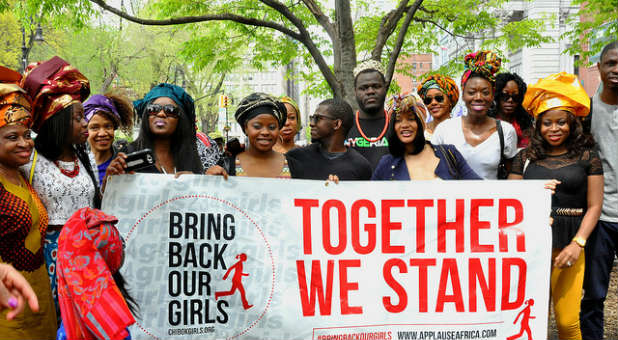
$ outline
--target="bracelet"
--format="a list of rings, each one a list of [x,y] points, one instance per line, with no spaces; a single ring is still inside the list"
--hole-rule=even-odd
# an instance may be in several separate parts
[[[586,244],[586,239],[580,238],[582,237],[575,237],[571,240],[576,243],[579,247],[584,248]]]

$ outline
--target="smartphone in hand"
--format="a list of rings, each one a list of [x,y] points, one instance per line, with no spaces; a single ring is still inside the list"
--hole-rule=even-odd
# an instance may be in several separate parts
[[[138,171],[145,168],[153,166],[154,168],[155,161],[153,153],[150,149],[145,149],[128,154],[125,160],[127,167],[125,170],[127,172]]]

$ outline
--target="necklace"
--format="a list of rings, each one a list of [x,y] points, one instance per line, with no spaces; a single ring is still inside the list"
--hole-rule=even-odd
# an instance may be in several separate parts
[[[382,131],[378,137],[374,139],[368,138],[364,133],[360,125],[359,120],[359,111],[356,111],[355,121],[360,134],[365,140],[371,143],[376,142],[382,139],[382,138],[385,134],[387,130],[389,122],[389,117],[386,111],[384,111],[385,119],[385,123],[384,127]]]
[[[58,160],[56,160],[53,162],[58,168],[61,172],[61,173],[70,178],[72,178],[76,177],[79,173],[79,165],[77,157],[75,157],[73,161],[74,167],[73,165],[73,170],[70,171],[63,168],[60,164]]]

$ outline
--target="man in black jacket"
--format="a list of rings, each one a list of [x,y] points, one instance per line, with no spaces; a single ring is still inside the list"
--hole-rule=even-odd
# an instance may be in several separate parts
[[[349,131],[353,124],[353,110],[346,101],[334,99],[328,99],[319,104],[315,112],[310,118],[312,144],[306,147],[291,150],[286,155],[292,178],[324,180],[328,179],[330,175],[336,175],[339,180],[367,180],[371,178],[372,171],[370,163],[354,149],[345,146],[344,142]]]

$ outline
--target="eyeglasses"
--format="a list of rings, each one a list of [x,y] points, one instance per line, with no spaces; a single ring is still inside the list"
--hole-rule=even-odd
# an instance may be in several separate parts
[[[337,120],[337,118],[335,118],[325,115],[318,114],[314,114],[309,116],[309,119],[311,123],[317,123],[319,120],[324,119]]]
[[[441,95],[437,95],[433,97],[426,96],[423,100],[424,104],[427,105],[431,104],[433,100],[434,99],[435,99],[437,103],[441,103],[445,100],[444,96]]]
[[[146,113],[151,116],[157,115],[157,114],[163,110],[166,116],[167,117],[174,118],[178,118],[179,116],[179,108],[171,104],[164,105],[156,104],[151,104],[146,107]]]
[[[518,102],[522,99],[521,98],[520,94],[514,94],[502,93],[500,97],[501,100],[505,102],[511,99],[515,102]]]

